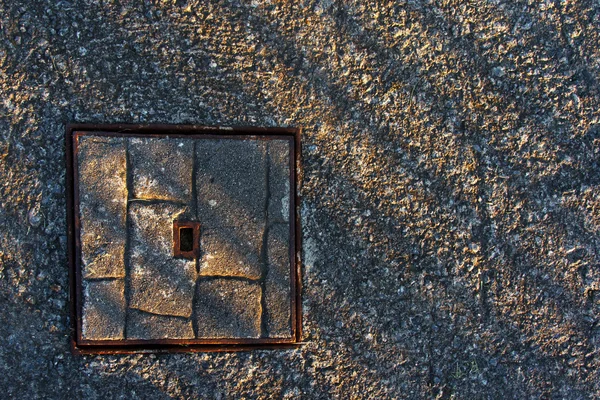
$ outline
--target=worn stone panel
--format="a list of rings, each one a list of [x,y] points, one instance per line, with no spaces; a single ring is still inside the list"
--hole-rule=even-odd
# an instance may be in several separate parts
[[[125,273],[124,256],[126,237],[126,211],[127,207],[126,160],[126,151],[124,139],[120,138],[93,136],[79,136],[78,141],[78,175],[81,257],[82,274],[84,278],[109,278],[124,277]]]
[[[131,234],[129,258],[131,269],[131,293],[130,306],[142,310],[157,314],[171,315],[189,317],[192,312],[192,304],[193,292],[196,276],[195,260],[177,259],[173,258],[173,221],[178,218],[185,219],[188,211],[186,207],[166,203],[154,204],[147,204],[143,202],[131,202],[130,207]]]
[[[266,206],[266,142],[258,141],[221,139],[219,140],[198,140],[196,146],[197,177],[196,184],[198,218],[201,224],[202,259],[199,272],[204,275],[234,275],[254,278],[260,269],[260,256],[265,226]]]
[[[291,262],[289,252],[289,225],[285,224],[275,224],[269,228],[268,237],[268,263],[265,281],[266,327],[268,337],[280,338],[291,337],[291,297],[290,272]]]
[[[186,202],[191,201],[192,189],[193,151],[194,141],[186,139],[150,138],[132,138],[129,143],[130,159],[132,171],[133,198],[156,199]]]
[[[127,325],[127,339],[194,339],[194,334],[191,320],[178,317],[151,314],[132,309],[130,310]]]
[[[212,279],[198,282],[195,309],[198,338],[258,338],[261,334],[261,316],[262,312],[261,301],[261,288],[259,283],[226,279]]]
[[[124,338],[125,316],[125,305],[124,280],[120,279],[100,281],[83,281],[82,335],[83,340],[116,340]]]
[[[201,255],[199,273],[204,276],[232,276],[245,277],[251,279],[259,279],[261,275],[261,268],[260,251],[256,251],[262,246],[262,230],[256,233],[257,240],[250,241],[246,241],[240,238],[238,231],[234,228],[224,227],[220,229],[208,230],[202,230],[201,239]]]
[[[269,222],[286,222],[289,220],[291,195],[290,184],[290,162],[291,140],[272,140],[269,144],[269,190],[270,194],[269,198],[268,213]]]

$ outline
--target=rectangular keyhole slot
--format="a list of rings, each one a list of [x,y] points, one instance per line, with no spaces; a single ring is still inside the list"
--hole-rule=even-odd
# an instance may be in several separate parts
[[[199,256],[200,225],[198,222],[188,221],[176,221],[173,222],[173,256],[179,258],[193,259]]]
[[[179,232],[180,236],[180,241],[179,239],[180,247],[180,252],[189,252],[193,250],[194,233],[194,229],[186,227],[184,228],[180,228]]]

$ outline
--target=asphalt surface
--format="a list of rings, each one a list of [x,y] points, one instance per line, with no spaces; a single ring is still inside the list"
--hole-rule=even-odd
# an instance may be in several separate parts
[[[217,398],[599,398],[600,326],[600,173],[600,4],[596,1],[503,2],[499,1],[263,2],[139,1],[0,1],[0,389],[3,398]],[[68,122],[288,126],[302,128],[303,176],[302,181],[304,346],[298,350],[172,355],[72,356],[69,351],[64,129]]]

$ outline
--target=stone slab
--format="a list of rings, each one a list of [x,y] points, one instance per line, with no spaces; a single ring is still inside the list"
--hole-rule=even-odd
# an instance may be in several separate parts
[[[122,338],[126,331],[128,339],[259,338],[290,338],[292,334],[289,241],[290,183],[289,179],[291,142],[287,140],[262,141],[258,140],[133,138],[123,139],[101,137],[83,144],[83,160],[104,160],[85,163],[85,212],[103,213],[111,217],[116,206],[121,220],[113,224],[106,216],[99,225],[105,229],[122,229],[120,254],[121,270],[116,277],[124,277],[124,260],[129,266],[127,280],[86,282],[86,309],[84,317],[86,333],[96,338]],[[175,220],[200,222],[200,260],[190,260],[173,257],[173,224]],[[113,237],[113,231],[97,228],[89,243],[102,243],[103,237]],[[129,165],[133,190],[127,210],[127,169]],[[125,285],[128,289],[129,309],[125,330]],[[122,197],[120,203],[113,198],[117,193]],[[90,220],[98,219],[97,214],[90,214]],[[114,304],[106,299],[118,299]]]
[[[201,274],[246,276],[252,279],[260,269],[259,262],[264,233],[267,202],[267,178],[266,143],[262,141],[250,140],[218,139],[220,140],[198,140],[196,146],[197,177],[196,182],[198,220],[202,223],[201,234],[204,255],[201,264]]]
[[[154,339],[191,339],[195,338],[191,320],[178,317],[151,314],[136,310],[130,310],[127,325],[127,339],[139,339],[143,340]]]
[[[205,225],[209,227],[232,226],[241,226],[251,224],[264,224],[266,195],[266,142],[254,140],[216,139],[218,140],[198,140],[196,144],[196,157],[198,166],[197,175],[197,189],[198,212],[202,217]]]
[[[212,279],[204,281],[200,280],[197,285],[195,313],[198,338],[259,338],[261,334],[261,320],[262,316],[261,299],[261,288],[259,283],[228,279]]]
[[[186,207],[167,203],[149,204],[141,202],[131,202],[130,210],[131,235],[129,257],[131,268],[131,290],[130,307],[157,314],[189,317],[192,312],[192,301],[196,275],[196,264],[194,260],[178,259],[173,258],[172,243],[173,221],[177,218],[185,218],[188,211]]]
[[[254,240],[243,240],[247,238],[240,237],[239,232],[236,228],[227,227],[223,227],[219,229],[207,230],[201,230],[201,255],[199,273],[204,276],[232,276],[245,277],[249,279],[259,279],[261,276],[261,267],[260,250],[262,246],[262,239],[263,229],[250,236]]]
[[[125,307],[124,280],[120,279],[100,281],[83,281],[82,336],[83,340],[118,340],[124,338],[125,316]]]
[[[149,138],[132,138],[129,142],[130,159],[132,170],[133,197],[140,199],[155,199],[188,202],[192,196],[192,180],[194,141],[189,139]]]
[[[291,262],[289,252],[289,230],[290,228],[288,224],[275,224],[270,227],[268,233],[268,258],[267,273],[265,279],[266,328],[268,337],[277,338],[288,338],[292,336],[291,325],[291,295],[290,272]]]
[[[269,156],[269,198],[268,213],[269,223],[278,222],[289,222],[291,193],[290,186],[290,160],[291,140],[271,140],[268,148]]]
[[[81,257],[82,277],[87,278],[113,278],[125,276],[124,256],[126,237],[127,190],[126,177],[127,173],[125,141],[121,138],[92,136],[79,136],[78,141],[78,176],[80,223]]]

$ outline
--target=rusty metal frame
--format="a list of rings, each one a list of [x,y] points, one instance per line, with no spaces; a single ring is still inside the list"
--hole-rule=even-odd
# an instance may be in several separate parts
[[[67,173],[66,180],[68,258],[69,262],[71,332],[70,337],[71,350],[75,354],[119,354],[142,353],[214,352],[231,351],[245,351],[259,349],[291,349],[302,345],[302,310],[301,231],[299,207],[300,202],[298,190],[302,180],[301,157],[301,130],[294,128],[231,127],[222,127],[191,125],[150,125],[112,124],[104,125],[72,123],[66,126],[65,136]],[[129,137],[142,137],[165,136],[176,138],[216,138],[267,140],[289,138],[291,147],[290,156],[290,237],[291,323],[292,333],[291,338],[225,339],[207,339],[111,340],[84,340],[81,336],[81,315],[82,281],[80,264],[81,250],[79,235],[80,227],[78,205],[77,136],[86,134]],[[196,239],[200,228],[198,224],[194,233]],[[191,225],[181,222],[181,227]],[[197,251],[196,246],[192,252]]]
[[[173,224],[173,256],[177,258],[195,259],[199,257],[200,248],[199,250],[200,222],[187,222],[175,220]],[[193,230],[193,237],[192,250],[188,251],[181,251],[180,230],[185,228],[189,228]]]

